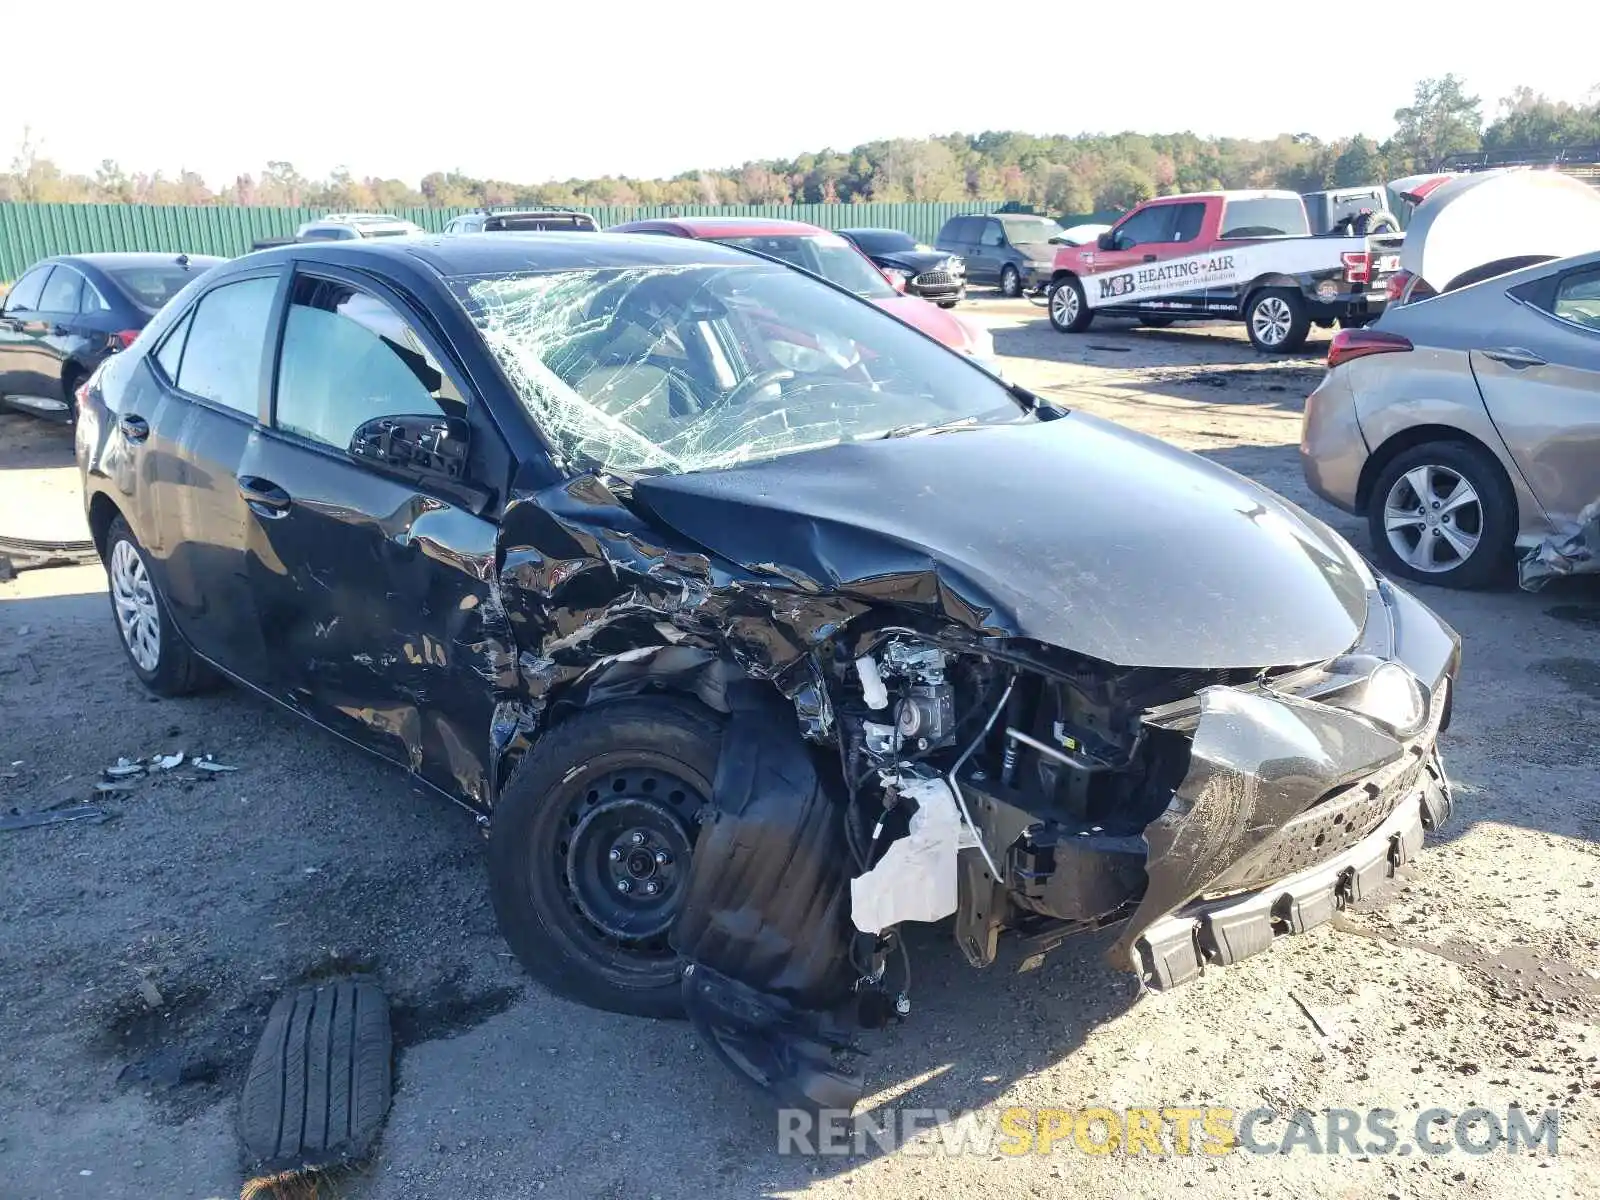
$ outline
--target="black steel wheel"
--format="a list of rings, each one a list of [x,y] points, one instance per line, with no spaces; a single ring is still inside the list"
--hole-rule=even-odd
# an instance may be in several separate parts
[[[509,780],[491,819],[490,883],[500,929],[527,970],[555,992],[592,1007],[648,1016],[681,1016],[680,963],[668,940],[688,886],[694,845],[720,746],[720,726],[713,714],[692,702],[669,697],[623,701],[581,713],[543,736]]]

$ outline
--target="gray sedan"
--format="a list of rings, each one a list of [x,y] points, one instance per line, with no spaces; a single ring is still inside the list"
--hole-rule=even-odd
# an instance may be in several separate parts
[[[1456,587],[1484,586],[1507,576],[1517,546],[1533,546],[1600,496],[1600,252],[1535,265],[1448,294],[1389,309],[1372,328],[1340,331],[1329,353],[1329,372],[1306,404],[1301,449],[1305,478],[1315,492],[1344,510],[1367,516],[1376,558],[1389,573],[1414,580]]]

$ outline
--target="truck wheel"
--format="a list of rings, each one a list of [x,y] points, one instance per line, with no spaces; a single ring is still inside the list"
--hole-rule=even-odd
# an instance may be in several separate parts
[[[707,806],[721,744],[721,727],[713,714],[690,701],[663,697],[625,700],[586,710],[539,739],[509,780],[492,815],[489,851],[490,892],[501,932],[527,971],[553,992],[583,1004],[616,1012],[657,1017],[682,1017],[681,965],[667,938],[686,895],[701,811]]]
[[[1365,214],[1356,221],[1354,232],[1359,235],[1375,235],[1385,233],[1400,233],[1399,222],[1395,216],[1386,210],[1380,210]]]
[[[1003,268],[999,278],[999,289],[1002,295],[1011,299],[1021,295],[1022,288],[1020,276],[1015,267],[1009,264]]]
[[[1081,332],[1087,329],[1093,320],[1093,312],[1087,304],[1081,284],[1074,276],[1066,275],[1051,284],[1048,291],[1048,311],[1051,324],[1058,332],[1069,333]]]
[[[1269,288],[1256,292],[1245,310],[1245,320],[1250,339],[1257,349],[1268,352],[1290,352],[1300,349],[1307,339],[1310,323],[1304,300],[1297,291],[1284,288]]]
[[[1367,504],[1370,537],[1378,560],[1387,572],[1408,579],[1441,586],[1476,588],[1492,584],[1508,573],[1513,556],[1516,527],[1516,500],[1506,476],[1493,456],[1478,446],[1451,441],[1426,443],[1404,451],[1389,462],[1375,480]]]

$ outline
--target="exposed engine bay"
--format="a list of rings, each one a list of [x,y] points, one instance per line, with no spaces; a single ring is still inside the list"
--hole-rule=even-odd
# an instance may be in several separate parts
[[[769,689],[735,702],[713,800],[719,811],[696,850],[697,877],[717,880],[690,895],[672,941],[688,963],[688,1010],[728,1063],[791,1102],[848,1108],[860,1083],[837,1061],[851,1031],[910,1013],[910,965],[900,923],[952,918],[955,941],[973,967],[989,967],[1012,940],[1027,967],[1072,934],[1125,922],[1110,954],[1152,988],[1168,988],[1325,920],[1393,874],[1448,815],[1451,797],[1433,742],[1447,718],[1458,644],[1417,602],[1380,584],[1364,638],[1347,656],[1311,667],[1194,670],[1116,667],[1051,647],[886,626],[824,647],[808,756]]]

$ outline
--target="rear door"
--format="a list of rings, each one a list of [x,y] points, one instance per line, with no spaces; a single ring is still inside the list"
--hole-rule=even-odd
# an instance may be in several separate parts
[[[274,648],[271,693],[350,739],[415,771],[450,795],[487,800],[485,765],[497,689],[515,665],[496,656],[510,640],[495,583],[497,526],[489,492],[468,483],[496,472],[482,464],[508,457],[492,423],[470,396],[462,373],[429,323],[403,294],[369,275],[304,261],[298,265],[283,323],[271,426],[251,443],[240,474],[252,496],[247,537],[263,640]],[[367,421],[399,416],[466,419],[470,427],[468,464],[461,478],[401,476],[351,453],[353,435]]]
[[[120,449],[130,457],[139,492],[136,532],[151,557],[157,579],[174,620],[186,640],[203,656],[250,683],[261,684],[267,663],[245,561],[249,514],[239,488],[238,469],[263,407],[271,320],[284,272],[275,266],[228,276],[198,295],[139,367],[150,375],[129,388],[117,417]]]
[[[1600,263],[1549,274],[1505,292],[1492,292],[1495,311],[1492,320],[1473,323],[1492,330],[1487,344],[1470,352],[1471,365],[1486,405],[1511,454],[1546,512],[1554,518],[1570,518],[1600,496]]]

